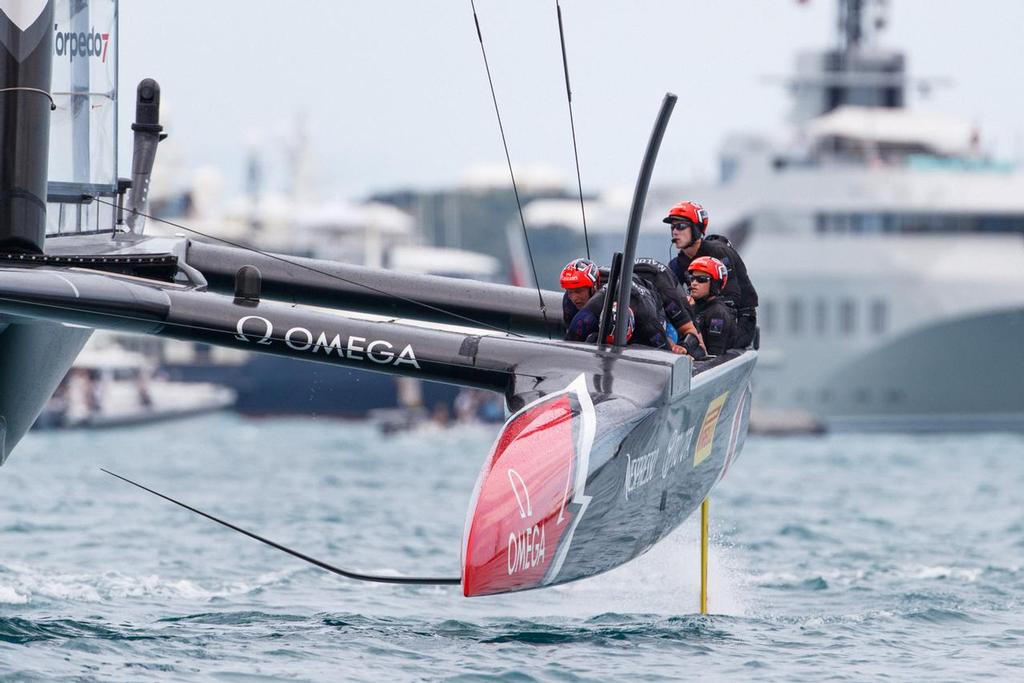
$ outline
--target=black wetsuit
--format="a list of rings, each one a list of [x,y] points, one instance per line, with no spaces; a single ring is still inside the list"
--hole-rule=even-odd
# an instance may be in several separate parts
[[[666,320],[677,329],[693,321],[693,312],[678,278],[669,267],[654,259],[645,257],[636,259],[634,267],[634,276],[642,281],[647,288],[657,294],[660,298]]]
[[[682,251],[670,261],[669,266],[680,281],[685,283],[687,270],[693,259],[704,256],[716,257],[727,267],[729,276],[727,283],[720,296],[734,305],[737,319],[737,331],[736,347],[746,347],[752,342],[756,323],[756,308],[758,304],[758,296],[750,280],[744,263],[737,252],[726,239],[714,235],[703,239],[696,254],[691,259]]]
[[[693,321],[693,310],[687,299],[687,294],[672,270],[664,264],[652,258],[643,257],[636,259],[634,267],[634,281],[659,296],[661,308],[660,314],[673,326],[677,329]],[[564,292],[562,301],[564,325],[568,328],[579,310]]]
[[[634,313],[634,332],[629,344],[640,344],[660,348],[667,348],[668,344],[659,300],[650,290],[634,281],[632,289],[630,305]],[[565,341],[588,341],[592,337],[596,341],[596,334],[599,330],[600,318],[607,292],[607,287],[603,287],[579,310],[570,323],[565,337]]]
[[[695,301],[695,324],[704,341],[708,355],[720,355],[730,348],[738,348],[737,337],[738,332],[736,318],[733,308],[719,297],[707,298]]]

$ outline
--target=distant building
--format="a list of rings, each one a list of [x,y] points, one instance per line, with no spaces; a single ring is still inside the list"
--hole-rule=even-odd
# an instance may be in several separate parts
[[[532,285],[532,275],[516,271],[529,264],[518,263],[521,259],[518,241],[522,239],[522,229],[515,196],[505,169],[496,167],[472,171],[455,188],[429,191],[403,190],[375,193],[367,200],[392,205],[412,215],[420,226],[424,242],[435,246],[462,249],[491,255],[501,263],[500,279]],[[545,169],[525,169],[516,176],[524,214],[532,202],[551,199],[578,200],[578,195],[570,190],[561,177]],[[534,227],[527,216],[526,224],[528,232]]]

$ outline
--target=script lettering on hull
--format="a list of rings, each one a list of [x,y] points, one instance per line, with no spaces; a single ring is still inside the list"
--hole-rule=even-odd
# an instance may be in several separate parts
[[[678,430],[674,431],[669,440],[666,457],[662,469],[661,475],[663,479],[667,478],[668,474],[681,462],[685,459],[687,453],[695,432],[695,426],[692,426],[684,432]]]
[[[659,451],[655,449],[640,457],[635,457],[630,454],[626,453],[627,463],[624,491],[626,499],[629,500],[629,494],[650,482],[654,477]]]

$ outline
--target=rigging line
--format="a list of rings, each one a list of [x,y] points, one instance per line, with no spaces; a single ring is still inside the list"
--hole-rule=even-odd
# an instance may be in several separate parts
[[[562,14],[559,0],[555,0],[564,73],[574,154],[578,183],[581,210],[587,257],[591,260],[591,255],[584,203],[579,159],[574,120],[572,101],[572,96],[567,59],[566,45],[564,35]]]
[[[360,581],[397,584],[430,585],[461,585],[461,578],[447,577],[398,577],[366,574],[340,568],[309,556],[268,539],[216,517],[106,469],[99,468],[105,473],[228,528],[327,571],[351,579]]]
[[[31,87],[20,86],[16,87],[9,87],[0,89],[0,93],[22,91],[31,92],[42,95],[49,99],[51,111],[56,111],[57,106],[51,93],[42,89]]]
[[[61,304],[4,296],[0,296],[0,301],[31,306],[41,308],[97,315],[110,318],[146,323],[146,324],[186,330],[197,330],[205,332],[235,336],[238,331],[217,328],[191,323],[164,320],[107,311],[98,311],[91,309]],[[473,364],[452,362],[440,359],[421,360],[425,364],[472,370],[480,367]],[[271,354],[304,362],[318,362],[295,355]],[[266,338],[273,342],[287,343],[287,339],[283,336],[272,335]],[[339,364],[343,367],[373,371],[369,368],[353,364]],[[541,380],[541,376],[528,374],[517,370],[516,374]],[[94,330],[91,325],[83,325]],[[543,343],[542,339],[536,343]],[[216,344],[218,342],[204,342]]]
[[[437,306],[399,295],[304,264],[294,261],[282,256],[200,231],[175,222],[148,214],[126,206],[123,210],[148,219],[190,232],[208,239],[258,254],[265,257],[299,268],[315,273],[386,296],[419,306],[429,310],[456,318],[474,325],[522,338],[527,336],[499,326],[488,324]],[[87,195],[96,201],[117,208],[116,203],[107,201],[96,195]],[[547,320],[545,315],[545,325],[547,328]]]
[[[548,330],[548,335],[550,340],[550,329],[547,323],[547,314],[530,244],[521,201],[516,182],[501,118],[495,90],[483,41],[482,34],[475,6],[475,0],[470,0],[476,29],[494,106],[513,188],[515,198],[522,227],[524,239],[538,293],[540,309],[545,321],[545,326]]]

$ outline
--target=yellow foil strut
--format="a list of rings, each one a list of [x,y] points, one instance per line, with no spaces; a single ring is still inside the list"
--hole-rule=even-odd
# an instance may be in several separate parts
[[[700,534],[701,548],[701,562],[700,613],[703,615],[707,614],[707,579],[708,557],[708,524],[709,500],[705,498],[701,506],[701,530]]]

